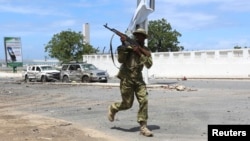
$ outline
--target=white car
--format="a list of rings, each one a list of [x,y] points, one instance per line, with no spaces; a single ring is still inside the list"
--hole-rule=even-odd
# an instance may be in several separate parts
[[[28,66],[25,71],[24,70],[22,75],[25,81],[25,82],[34,81],[39,81],[44,82],[55,81],[60,80],[60,71],[57,70],[52,67],[53,66],[47,65],[31,65],[33,66]]]

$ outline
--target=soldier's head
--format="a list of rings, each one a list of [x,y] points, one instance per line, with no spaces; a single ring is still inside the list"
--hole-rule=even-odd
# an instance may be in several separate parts
[[[145,40],[148,36],[145,30],[141,28],[138,28],[137,30],[133,32],[133,36],[134,35],[136,39],[141,40]]]

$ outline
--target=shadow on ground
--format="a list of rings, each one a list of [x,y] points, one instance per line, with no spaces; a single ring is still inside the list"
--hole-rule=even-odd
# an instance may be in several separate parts
[[[118,127],[114,126],[116,127],[111,127],[111,129],[120,130],[120,131],[129,132],[137,132],[141,129],[140,128],[139,126],[127,129],[126,128]],[[148,128],[149,129],[153,131],[154,130],[159,130],[160,128],[160,126],[156,125],[149,125],[147,126]]]

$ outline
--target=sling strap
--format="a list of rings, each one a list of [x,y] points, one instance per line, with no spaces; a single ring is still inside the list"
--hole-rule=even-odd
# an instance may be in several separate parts
[[[113,34],[110,41],[110,50],[111,56],[113,63],[116,68],[120,69],[119,66],[118,68],[116,64],[115,64],[113,51],[112,46],[112,41],[115,34]]]

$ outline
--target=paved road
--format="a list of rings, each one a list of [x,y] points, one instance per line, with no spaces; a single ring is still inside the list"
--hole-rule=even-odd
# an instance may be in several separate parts
[[[1,89],[12,91],[7,97],[10,103],[15,103],[15,109],[18,110],[51,117],[63,119],[83,127],[100,131],[108,135],[114,136],[120,139],[118,140],[143,141],[196,141],[207,140],[207,128],[208,124],[250,124],[250,80],[194,80],[180,81],[172,79],[159,79],[155,80],[149,80],[149,86],[163,86],[155,88],[149,88],[149,117],[148,124],[150,129],[154,132],[155,136],[151,138],[147,138],[139,135],[139,127],[136,121],[136,117],[138,105],[136,100],[133,106],[130,110],[124,111],[118,113],[114,122],[109,122],[106,117],[108,105],[115,101],[120,101],[119,87],[107,86],[89,86],[77,84],[59,84],[52,83],[40,84],[14,83],[14,81],[7,83],[1,81]],[[178,85],[183,85],[188,88],[182,92],[175,89],[170,89],[166,86],[175,86]],[[112,84],[118,82],[116,79],[112,79]]]

